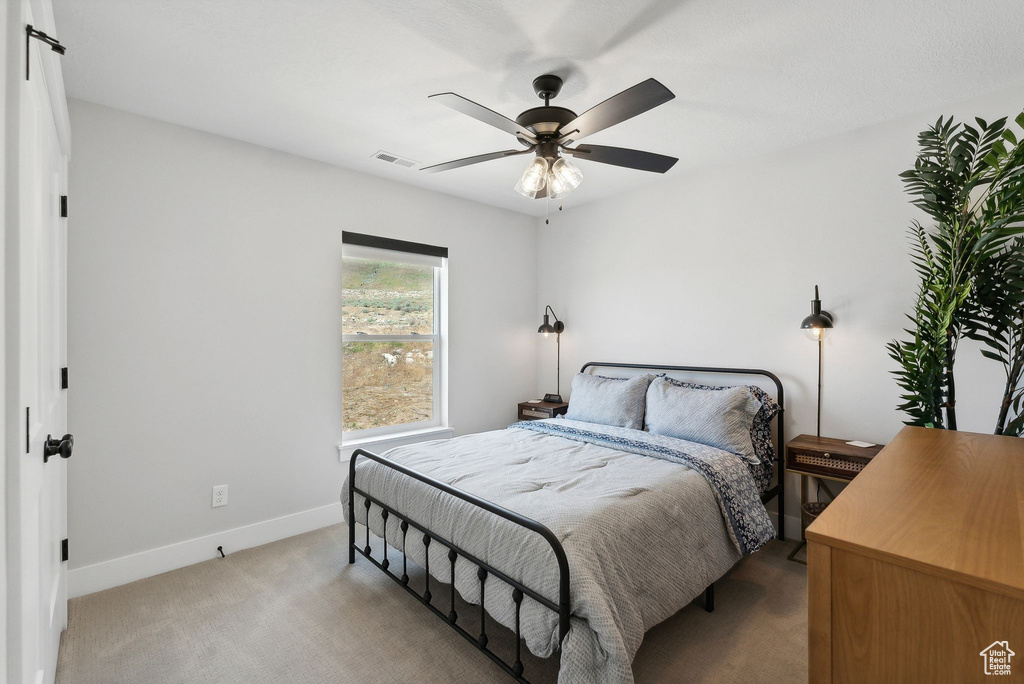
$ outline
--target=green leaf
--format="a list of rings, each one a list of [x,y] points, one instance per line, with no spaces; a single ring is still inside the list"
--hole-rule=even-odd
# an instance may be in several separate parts
[[[1007,130],[1005,117],[990,123],[978,118],[974,127],[940,116],[933,125],[918,135],[918,154],[911,168],[899,174],[912,205],[927,214],[933,223],[926,227],[915,221],[909,229],[911,266],[919,280],[912,311],[908,315],[907,339],[886,343],[886,351],[897,367],[890,372],[901,391],[898,409],[906,414],[908,423],[942,426],[947,416],[948,389],[946,371],[954,366],[958,339],[965,337],[979,341],[984,357],[1003,364],[1009,379],[1006,396],[1024,402],[1024,325],[1021,321],[1024,304],[1024,148],[1019,144],[1015,133]],[[1024,128],[1024,111],[1015,120]]]

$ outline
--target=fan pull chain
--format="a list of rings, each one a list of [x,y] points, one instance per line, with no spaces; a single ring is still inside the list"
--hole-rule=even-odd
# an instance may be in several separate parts
[[[546,207],[545,223],[546,225],[550,223],[549,220],[550,198],[549,196],[545,198],[545,209]]]

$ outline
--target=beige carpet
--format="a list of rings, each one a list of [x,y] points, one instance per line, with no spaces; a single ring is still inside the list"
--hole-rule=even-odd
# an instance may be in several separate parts
[[[118,683],[251,682],[297,683],[488,682],[512,681],[491,662],[363,558],[348,566],[345,527],[333,526],[70,601],[68,630],[62,636],[57,674],[58,684]],[[766,549],[743,561],[716,586],[716,612],[706,614],[699,599],[648,633],[633,665],[637,682],[806,682],[806,575],[804,566],[784,559],[793,543],[772,542]],[[527,679],[538,682],[554,682],[558,663],[525,658]],[[511,634],[490,623],[488,630],[493,646],[510,654]],[[434,587],[435,602],[446,605],[449,594]],[[467,617],[478,615],[464,605],[459,613]]]

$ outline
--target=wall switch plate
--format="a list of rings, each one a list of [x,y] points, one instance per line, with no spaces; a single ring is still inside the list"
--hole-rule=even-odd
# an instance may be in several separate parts
[[[218,507],[227,505],[228,501],[228,484],[215,486],[213,487],[212,496],[212,507]]]

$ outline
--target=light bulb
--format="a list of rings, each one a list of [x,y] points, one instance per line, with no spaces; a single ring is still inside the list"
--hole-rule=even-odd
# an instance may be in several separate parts
[[[546,159],[542,157],[537,157],[530,165],[524,173],[521,179],[524,189],[530,192],[535,192],[539,191],[544,187],[546,179],[546,173],[548,169],[548,164]]]
[[[542,334],[544,338],[548,338],[549,334],[549,333],[546,332]]]
[[[560,157],[552,165],[551,172],[565,188],[565,195],[577,188],[583,180],[583,175],[582,171],[568,160]]]
[[[570,193],[572,188],[562,181],[553,171],[548,171],[547,178],[548,197],[551,199],[559,199],[564,197]]]
[[[536,157],[526,169],[515,187],[515,190],[527,197],[534,198],[545,186],[547,178],[548,167],[548,163],[546,159],[542,157]]]
[[[817,327],[813,328],[806,328],[804,331],[807,337],[813,341],[818,341],[822,340],[827,336],[828,329],[824,328]]]

